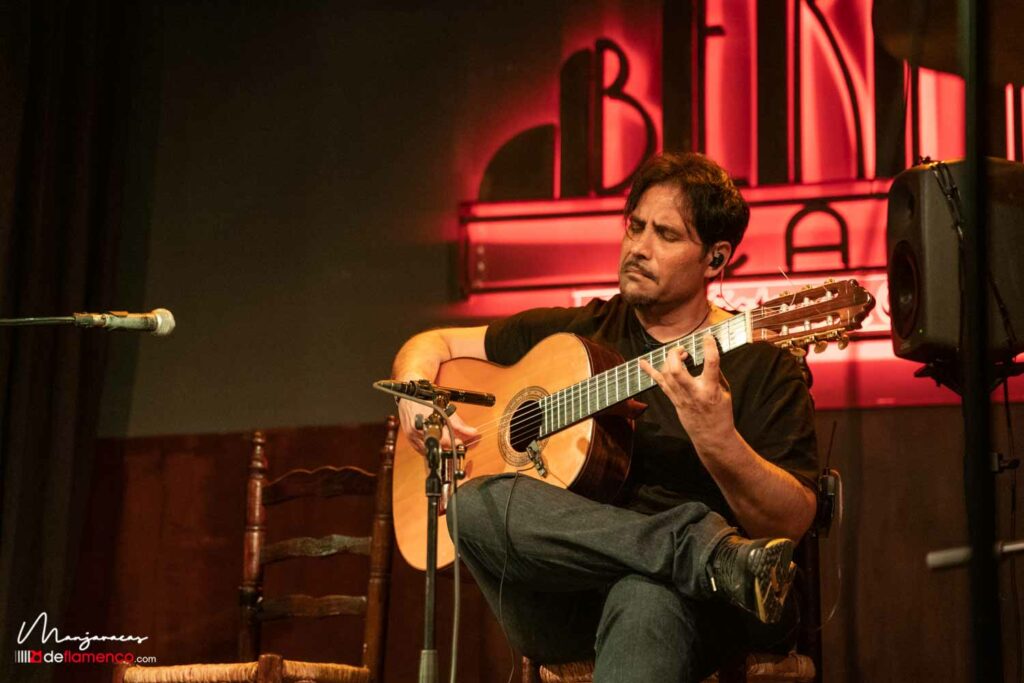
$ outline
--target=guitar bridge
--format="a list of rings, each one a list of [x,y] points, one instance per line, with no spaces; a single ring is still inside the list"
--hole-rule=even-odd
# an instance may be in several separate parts
[[[535,439],[527,447],[526,451],[529,458],[532,463],[541,477],[547,477],[547,470],[541,455],[541,447]]]

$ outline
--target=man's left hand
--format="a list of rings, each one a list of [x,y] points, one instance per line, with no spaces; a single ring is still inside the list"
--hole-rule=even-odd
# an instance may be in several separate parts
[[[712,444],[728,435],[734,428],[731,395],[728,385],[720,370],[720,353],[714,337],[710,334],[703,336],[704,362],[702,372],[696,376],[691,375],[684,362],[688,355],[683,348],[668,350],[665,364],[658,370],[642,358],[638,364],[661,388],[675,406],[679,420],[696,447],[702,444]]]

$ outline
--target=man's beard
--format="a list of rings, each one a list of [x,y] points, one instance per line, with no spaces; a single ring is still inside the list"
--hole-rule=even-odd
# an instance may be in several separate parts
[[[637,288],[630,292],[626,286],[626,270],[630,268],[635,269],[630,272],[640,271],[640,276],[645,278],[656,284],[657,280],[656,276],[642,265],[634,260],[630,260],[622,264],[619,275],[619,287],[622,298],[626,303],[639,308],[648,307],[659,302],[654,295],[644,293]]]
[[[623,301],[632,306],[639,308],[645,308],[653,305],[658,302],[655,297],[641,292],[633,291],[628,291],[620,285],[620,292]]]

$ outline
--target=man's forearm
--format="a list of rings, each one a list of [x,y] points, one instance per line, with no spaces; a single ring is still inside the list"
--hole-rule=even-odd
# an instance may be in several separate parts
[[[436,380],[441,363],[455,358],[464,357],[484,359],[486,355],[485,346],[486,326],[464,328],[442,328],[421,333],[409,339],[400,349],[393,362],[392,375],[395,380],[408,381],[421,379]],[[431,410],[412,401],[399,401],[399,412],[403,432],[417,450],[424,453],[422,433],[415,428],[415,417]],[[452,415],[450,422],[456,438],[471,448],[478,435],[475,429],[464,423],[458,415]],[[446,433],[441,447],[450,448],[447,444],[448,435]]]
[[[407,381],[419,379],[434,380],[436,376],[441,363],[450,359],[451,355],[450,349],[441,334],[435,330],[431,330],[416,335],[408,340],[400,349],[393,362],[392,377],[400,381]]]
[[[751,537],[782,536],[797,540],[806,532],[813,520],[816,510],[816,501],[813,493],[789,473],[759,456],[736,430],[733,430],[710,443],[695,445],[703,463],[718,485],[743,528]]]
[[[458,328],[441,328],[420,333],[409,339],[401,348],[395,358],[392,371],[393,378],[402,381],[421,379],[435,380],[441,363],[454,358],[464,357],[480,359],[486,359],[485,340],[487,326]]]

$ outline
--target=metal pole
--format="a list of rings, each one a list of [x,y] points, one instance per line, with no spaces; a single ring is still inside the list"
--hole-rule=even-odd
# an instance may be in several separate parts
[[[435,411],[416,425],[424,431],[424,441],[429,472],[425,482],[425,490],[428,508],[427,521],[427,561],[425,583],[424,624],[424,644],[421,652],[418,683],[436,683],[438,679],[437,662],[437,652],[435,644],[435,606],[437,563],[437,533],[439,504],[443,489],[440,473],[442,460],[441,438],[442,432],[442,424],[439,412],[443,412],[447,406],[447,397],[440,394],[434,397]]]
[[[988,205],[983,152],[985,147],[983,133],[987,117],[985,93],[988,81],[987,56],[988,16],[986,0],[959,0],[959,33],[960,57],[966,84],[966,175],[964,184],[965,220],[963,263],[963,345],[961,351],[962,374],[964,390],[962,404],[965,438],[964,468],[969,537],[972,549],[969,571],[974,681],[989,683],[1003,680],[997,565],[991,550],[995,542],[995,481],[991,469],[990,394],[992,369],[988,351],[988,332],[987,295],[988,250],[986,210]]]

